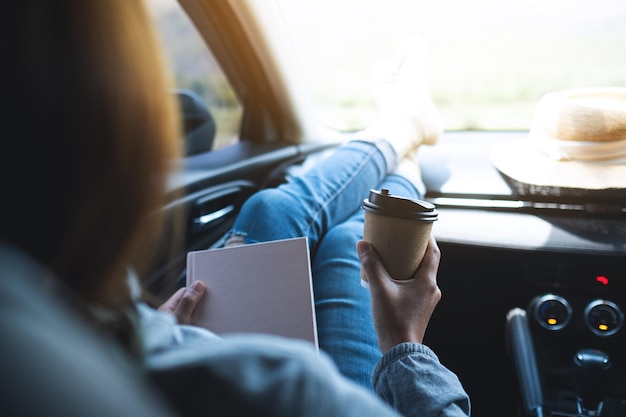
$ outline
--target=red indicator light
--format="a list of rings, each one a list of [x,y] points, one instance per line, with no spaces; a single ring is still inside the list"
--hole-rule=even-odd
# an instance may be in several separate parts
[[[596,276],[595,280],[603,285],[608,285],[609,281],[609,280],[606,276],[598,275],[600,276]]]

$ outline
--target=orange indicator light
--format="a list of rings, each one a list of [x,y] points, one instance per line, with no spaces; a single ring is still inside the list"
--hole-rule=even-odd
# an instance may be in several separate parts
[[[555,325],[557,324],[557,320],[554,318],[548,318],[547,321],[548,324],[551,325]]]
[[[598,329],[602,331],[606,331],[610,329],[609,328],[608,325],[604,324],[599,324],[598,327]]]

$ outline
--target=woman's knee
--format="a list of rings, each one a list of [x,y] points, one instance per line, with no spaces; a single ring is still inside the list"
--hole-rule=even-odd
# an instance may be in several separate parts
[[[321,242],[319,251],[322,253],[328,253],[334,256],[351,257],[356,257],[356,244],[358,240],[362,239],[363,231],[363,225],[362,221],[349,220],[331,228]]]
[[[275,240],[301,236],[305,233],[304,227],[307,223],[305,209],[287,193],[274,189],[265,189],[256,193],[245,202],[232,229],[233,233],[243,236],[246,243],[250,243]]]
[[[288,213],[289,211],[289,207],[293,207],[293,203],[288,195],[276,188],[267,188],[259,191],[252,195],[244,204],[241,211],[242,213],[246,212],[256,216],[265,216],[272,217],[277,214]]]

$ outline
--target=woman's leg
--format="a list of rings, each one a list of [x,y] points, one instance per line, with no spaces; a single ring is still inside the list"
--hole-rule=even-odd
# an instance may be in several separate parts
[[[380,63],[373,73],[376,94],[375,98],[380,114],[371,126],[357,134],[362,138],[386,138],[372,142],[351,141],[322,162],[293,181],[273,189],[267,189],[256,194],[246,202],[230,235],[234,235],[230,243],[248,243],[304,236],[308,236],[311,254],[315,254],[318,243],[329,229],[345,220],[369,194],[369,190],[379,184],[385,176],[396,169],[397,161],[412,157],[422,143],[433,144],[437,142],[442,130],[440,118],[429,93],[427,76],[430,59],[427,44],[419,38],[409,38],[401,45],[396,53]]]
[[[344,222],[332,228],[322,240],[312,264],[313,284],[318,334],[320,348],[332,357],[344,375],[366,387],[371,389],[370,379],[374,366],[381,356],[373,323],[370,301],[370,292],[360,285],[360,262],[355,248],[358,240],[362,239],[364,213],[359,209]],[[390,189],[392,194],[413,198],[421,198],[416,184],[399,175],[390,175],[378,186]]]
[[[329,156],[301,175],[278,187],[262,190],[251,197],[244,205],[229,235],[229,241],[238,240],[242,243],[251,243],[306,236],[309,240],[311,255],[314,256],[318,243],[328,230],[342,222],[359,207],[371,188],[376,186],[387,174],[389,165],[395,165],[395,155],[392,147],[385,141],[372,142],[353,140],[337,149]]]

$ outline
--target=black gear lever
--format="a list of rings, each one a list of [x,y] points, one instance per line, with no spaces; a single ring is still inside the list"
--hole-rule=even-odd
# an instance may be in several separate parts
[[[574,357],[573,362],[575,385],[577,400],[578,415],[588,417],[601,415],[602,409],[608,378],[607,372],[611,367],[611,362],[608,355],[602,351],[591,349],[582,349],[577,352]]]

